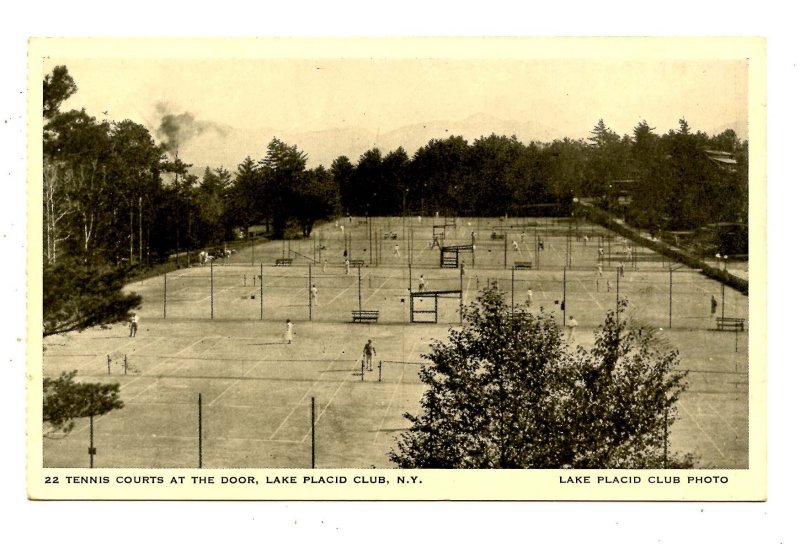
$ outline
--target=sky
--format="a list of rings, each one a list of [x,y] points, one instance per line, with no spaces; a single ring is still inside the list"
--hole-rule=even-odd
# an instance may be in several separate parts
[[[328,165],[342,153],[357,162],[359,155],[374,145],[386,152],[401,145],[411,154],[431,138],[460,134],[471,140],[483,134],[515,134],[523,141],[550,141],[557,138],[587,138],[600,117],[616,133],[627,134],[643,119],[661,133],[677,127],[679,118],[686,118],[693,130],[715,133],[732,127],[743,139],[747,137],[748,92],[748,64],[742,59],[661,57],[639,58],[635,55],[582,55],[571,52],[562,59],[550,52],[542,58],[535,46],[529,56],[516,50],[510,55],[487,54],[478,47],[476,55],[455,54],[367,56],[364,50],[335,55],[319,47],[301,55],[214,55],[142,56],[87,53],[49,57],[43,64],[44,74],[58,64],[65,64],[80,89],[61,109],[82,108],[99,119],[119,120],[130,119],[148,127],[158,142],[168,138],[157,130],[167,114],[194,124],[181,135],[178,151],[182,159],[199,167],[221,165],[233,170],[247,155],[260,158],[274,135],[308,153],[309,166]]]

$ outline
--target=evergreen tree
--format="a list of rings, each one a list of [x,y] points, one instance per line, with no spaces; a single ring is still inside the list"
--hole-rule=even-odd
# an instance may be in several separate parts
[[[46,377],[43,381],[43,422],[49,426],[48,432],[60,431],[66,434],[72,430],[75,424],[74,420],[79,418],[102,415],[116,409],[124,408],[124,403],[119,397],[120,384],[81,383],[73,381],[78,371],[63,372],[60,377],[55,379]]]

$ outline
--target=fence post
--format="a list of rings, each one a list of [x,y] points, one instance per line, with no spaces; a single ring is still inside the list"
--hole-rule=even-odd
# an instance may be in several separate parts
[[[673,271],[671,267],[669,270],[669,328],[672,329],[672,303],[673,281]]]
[[[512,266],[511,275],[511,311],[512,317],[514,313],[515,287],[515,267]]]
[[[315,398],[311,396],[311,469],[315,468]]]
[[[164,279],[163,300],[163,319],[166,319],[167,311],[167,268],[165,263],[164,275]]]
[[[361,283],[361,266],[357,266],[358,272],[358,303],[359,313],[362,309],[362,304]]]
[[[664,428],[663,451],[663,468],[666,469],[668,462],[668,410],[665,406],[664,415]]]
[[[93,426],[93,413],[90,413],[89,418],[89,446],[88,451],[90,460],[90,464],[89,468],[94,468],[94,461],[95,449],[93,443],[93,437],[94,433]]]
[[[562,313],[563,325],[566,325],[566,273],[567,269],[565,267],[563,271],[562,292]]]
[[[463,325],[463,313],[464,305],[463,286],[464,274],[465,272],[463,262],[460,269],[460,279],[459,302],[459,307],[460,325]]]
[[[616,319],[618,325],[619,323],[619,291],[620,273],[621,271],[619,267],[617,267],[616,272],[616,307],[615,312],[616,310]]]
[[[203,468],[202,435],[202,393],[199,393],[198,396],[198,468]]]

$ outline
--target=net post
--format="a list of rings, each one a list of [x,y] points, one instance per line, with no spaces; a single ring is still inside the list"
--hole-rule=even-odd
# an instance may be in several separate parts
[[[213,321],[214,317],[214,282],[213,273],[214,263],[212,259],[210,267],[210,317]]]
[[[108,373],[110,376],[111,372],[111,365],[112,361],[111,356],[110,354],[107,354],[107,365]]]
[[[361,370],[360,375],[362,383],[364,381],[365,369],[365,361],[363,355],[360,362]]]
[[[311,289],[312,273],[312,266],[309,262],[308,267],[308,317],[309,321],[312,321],[312,293]]]
[[[128,361],[127,354],[124,355],[123,364],[124,370],[124,374],[127,375],[128,371]]]
[[[380,359],[378,362],[378,382],[381,382],[382,380],[382,362]]]

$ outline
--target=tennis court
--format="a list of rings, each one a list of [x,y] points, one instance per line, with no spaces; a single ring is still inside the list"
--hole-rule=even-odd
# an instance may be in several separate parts
[[[129,286],[143,296],[139,334],[134,340],[123,325],[45,339],[44,370],[46,377],[77,368],[79,380],[120,383],[125,408],[94,419],[95,467],[197,467],[199,459],[199,411],[201,407],[203,467],[308,467],[311,460],[311,398],[315,407],[315,464],[320,467],[387,467],[395,435],[409,426],[402,413],[416,413],[424,389],[417,376],[421,354],[427,351],[431,338],[445,338],[448,328],[460,324],[460,303],[468,304],[493,280],[518,304],[551,312],[560,320],[574,314],[579,323],[576,342],[588,346],[597,327],[619,297],[628,299],[631,323],[662,328],[661,336],[679,349],[691,386],[682,398],[670,445],[673,450],[696,453],[699,467],[738,468],[748,465],[748,332],[716,332],[708,304],[712,293],[722,304],[716,315],[747,318],[747,298],[686,268],[681,268],[594,225],[559,219],[351,218],[320,226],[309,239],[245,245],[227,259],[203,265],[188,258],[190,265]],[[88,422],[82,420],[70,435],[45,438],[44,466],[87,466]],[[374,340],[382,369],[361,373],[360,354],[368,337]],[[472,247],[459,253],[457,268],[442,268],[440,247]],[[435,324],[412,323],[411,300],[417,311],[435,306]],[[353,324],[353,310],[378,310],[377,323]],[[425,292],[461,292],[457,297],[418,297],[420,274],[425,278]],[[287,318],[294,322],[295,338],[290,346],[282,340]],[[344,250],[351,265],[345,269]]]

